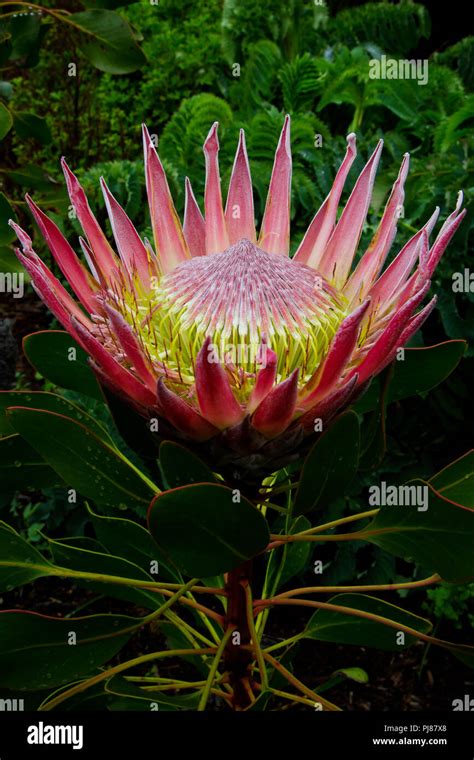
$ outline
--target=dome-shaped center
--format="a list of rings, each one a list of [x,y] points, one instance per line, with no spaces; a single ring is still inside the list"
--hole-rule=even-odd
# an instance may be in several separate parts
[[[245,238],[221,253],[203,257],[196,257],[180,265],[161,279],[155,291],[153,317],[149,326],[154,336],[155,358],[165,364],[171,371],[176,370],[185,383],[192,382],[195,358],[206,337],[210,335],[215,358],[225,364],[239,376],[253,375],[265,360],[265,349],[267,345],[278,355],[278,372],[280,380],[300,366],[300,382],[304,381],[317,367],[345,314],[345,298],[313,270],[286,257],[265,252]]]

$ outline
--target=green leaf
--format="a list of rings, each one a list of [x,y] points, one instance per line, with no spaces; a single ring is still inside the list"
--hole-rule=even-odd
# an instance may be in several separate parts
[[[95,67],[103,71],[113,74],[126,74],[140,69],[147,61],[146,57],[136,42],[132,29],[123,18],[111,10],[96,9],[72,14],[66,20],[84,33],[85,37],[81,47],[82,52]]]
[[[16,233],[8,224],[9,219],[16,220],[16,216],[9,201],[3,192],[0,192],[0,245],[12,242],[16,237]]]
[[[395,361],[393,377],[387,390],[386,404],[414,395],[423,393],[435,387],[446,379],[453,371],[459,363],[466,349],[466,343],[462,340],[453,340],[429,347],[419,348],[405,348],[404,361]],[[373,381],[369,389],[364,395],[354,406],[355,412],[364,413],[373,409],[377,406],[380,393],[380,378],[376,377]]]
[[[95,674],[98,668],[113,657],[126,643],[137,628],[139,622],[137,618],[110,614],[61,619],[50,617],[33,612],[7,610],[0,612],[0,685],[2,689],[15,689],[21,691],[32,691],[44,688],[52,688]],[[70,645],[69,639],[71,632],[76,635],[76,645]]]
[[[311,544],[303,542],[291,542],[287,548],[287,552],[285,557],[280,582],[282,586],[305,569],[311,552]],[[299,516],[294,521],[289,532],[291,534],[302,532],[312,527],[310,522],[303,516]]]
[[[357,667],[352,667],[348,668],[342,668],[335,671],[333,675],[342,675],[345,677],[358,683],[362,683],[364,684],[369,682],[369,678],[367,672],[361,668]]]
[[[170,489],[185,485],[189,485],[193,483],[212,482],[216,480],[210,468],[195,455],[183,446],[179,444],[169,441],[164,441],[161,445],[159,451],[159,457],[160,465],[166,489]]]
[[[160,438],[157,434],[150,431],[150,422],[137,412],[124,400],[104,386],[100,386],[114,423],[121,437],[128,447],[140,457],[153,475],[157,478],[161,476],[157,462]]]
[[[309,556],[311,552],[311,543],[302,542],[291,542],[285,545],[282,549],[278,549],[270,553],[269,564],[267,572],[268,584],[274,593],[283,585],[296,575],[304,570],[307,564]],[[293,534],[304,531],[311,528],[311,523],[303,516],[298,516],[291,524],[288,533]],[[286,520],[284,517],[280,517],[272,526],[272,532],[286,532],[285,526]],[[277,573],[279,568],[281,568],[281,573],[278,584],[274,584],[277,578]]]
[[[159,628],[160,632],[166,639],[167,648],[171,650],[178,649],[189,649],[190,645],[189,634],[177,624],[166,620],[161,620]],[[195,671],[201,675],[200,681],[204,679],[209,675],[209,663],[205,661],[203,657],[190,655],[179,658],[184,662],[188,664],[191,671]]]
[[[19,13],[11,18],[9,25],[9,31],[11,35],[12,45],[12,50],[10,56],[11,61],[26,58],[26,66],[36,63],[39,44],[39,40],[41,32],[41,17],[39,13],[29,12],[31,13]]]
[[[44,458],[71,488],[92,499],[99,504],[117,508],[137,507],[147,505],[157,489],[130,461],[114,448],[99,438],[82,424],[56,413],[34,409],[20,408],[11,408],[7,413],[8,419],[16,431],[20,433]]]
[[[359,462],[359,470],[363,471],[370,470],[376,470],[380,465],[383,460],[386,449],[386,416],[387,394],[390,383],[393,373],[393,364],[384,370],[380,377],[380,394],[377,405],[368,418],[364,419],[364,425],[361,430],[361,442],[360,446],[361,452]]]
[[[0,102],[0,141],[7,135],[11,128],[13,124],[13,119],[12,115],[10,111],[4,104]]]
[[[474,508],[474,450],[472,450],[450,464],[430,479],[430,485],[444,498],[466,507]]]
[[[76,405],[62,397],[53,393],[38,391],[0,391],[0,435],[10,434],[14,431],[7,418],[6,411],[9,407],[21,407],[54,412],[65,416],[85,425],[99,437],[111,445],[114,445],[112,439],[104,427],[85,411]]]
[[[21,264],[13,251],[10,247],[1,245],[0,242],[0,271],[5,273],[10,272],[23,273],[25,283],[29,282],[30,278],[23,268]]]
[[[333,610],[319,609],[312,615],[301,637],[322,641],[359,646],[366,646],[388,651],[400,651],[412,644],[418,639],[405,632],[405,644],[396,643],[398,631],[379,622]],[[343,593],[330,598],[328,603],[351,609],[358,610],[385,618],[423,633],[428,633],[432,627],[431,623],[427,620],[380,599],[363,594]]]
[[[47,538],[55,565],[74,570],[150,582],[157,581],[145,569],[131,562],[127,559],[96,551],[91,550],[68,544],[66,539],[60,541]],[[110,597],[122,599],[152,610],[158,608],[163,601],[163,597],[152,591],[112,583],[105,581],[92,581],[75,577],[74,582],[79,586],[88,588]]]
[[[354,412],[349,411],[337,418],[321,436],[308,454],[302,469],[300,481],[296,494],[293,514],[298,515],[319,508],[327,508],[333,500],[342,494],[354,476],[358,466],[359,448],[359,424],[357,416]]]
[[[6,493],[27,488],[43,489],[63,483],[62,479],[28,443],[20,435],[10,435],[0,439],[0,479],[2,486],[2,491]]]
[[[4,67],[3,66],[8,60],[12,51],[11,36],[10,32],[8,31],[6,27],[0,27],[0,66]]]
[[[157,705],[160,712],[169,711],[175,711],[180,709],[189,710],[196,710],[200,697],[200,691],[183,694],[177,696],[171,695],[158,691],[144,691],[138,684],[128,681],[120,675],[116,675],[109,679],[104,686],[106,693],[123,698],[110,702],[110,709],[115,710],[137,710],[150,712],[153,704]]]
[[[240,503],[234,503],[235,492],[224,486],[204,483],[183,487],[162,493],[152,501],[148,515],[149,530],[158,544],[185,574],[201,578],[229,571],[264,550],[269,540],[268,526],[262,515],[248,500],[240,496]]]
[[[474,541],[474,511],[456,504],[443,498],[429,484],[415,479],[405,486],[427,489],[422,492],[414,492],[428,495],[428,508],[424,511],[420,511],[417,506],[382,506],[371,523],[353,537],[363,539],[375,544],[390,553],[418,563],[428,570],[439,574],[444,580],[452,582],[462,581],[474,576],[472,549]]]
[[[26,336],[23,341],[23,349],[26,356],[34,368],[47,379],[58,386],[83,393],[97,400],[103,401],[103,397],[94,374],[88,362],[88,355],[74,340],[66,331],[40,331]]]
[[[40,167],[33,164],[28,164],[14,170],[6,171],[5,174],[16,183],[29,190],[33,189],[48,192],[54,187],[52,178]]]
[[[147,568],[147,573],[152,567],[152,563],[158,563],[158,574],[151,576],[157,580],[163,580],[167,582],[182,582],[181,576],[163,556],[148,530],[137,523],[127,519],[97,515],[88,507],[89,512],[96,535],[103,546],[114,555],[126,558],[140,567]]]
[[[77,548],[104,553],[104,546],[96,539],[85,536],[68,536],[61,539],[55,539],[56,542],[73,548]],[[51,540],[45,536],[45,540]]]
[[[51,575],[54,570],[53,565],[6,523],[0,521],[0,593],[7,591],[31,582],[38,578]]]
[[[52,135],[47,121],[33,113],[23,112],[15,112],[13,116],[13,122],[16,133],[20,138],[25,139],[34,138],[43,145],[49,144],[52,140]]]

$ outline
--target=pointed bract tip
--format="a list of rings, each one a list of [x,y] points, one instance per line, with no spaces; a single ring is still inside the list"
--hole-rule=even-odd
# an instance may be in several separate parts
[[[8,223],[9,223],[10,227],[14,230],[21,244],[23,249],[23,253],[25,253],[29,250],[31,250],[31,245],[32,241],[28,234],[11,218]]]
[[[35,218],[36,219],[40,216],[46,216],[44,213],[31,197],[28,193],[26,194],[25,195],[25,199],[30,210]]]
[[[186,202],[191,198],[195,200],[194,192],[190,178],[186,176],[185,179],[185,190]]]
[[[407,151],[403,156],[398,176],[398,180],[403,178],[403,182],[404,181],[407,175],[409,167],[410,155]]]
[[[384,144],[384,140],[382,139],[380,139],[377,144],[375,149],[373,155],[378,157],[382,151]]]
[[[356,150],[357,137],[355,133],[354,132],[347,134],[346,140],[348,148],[353,152]]]
[[[149,131],[146,125],[143,122],[142,127],[143,145],[145,156],[147,156],[148,152],[156,152],[156,147],[153,142],[150,135]]]
[[[277,152],[281,147],[284,147],[288,154],[291,155],[290,144],[290,138],[291,120],[289,115],[287,114],[284,121],[279,140],[277,148]]]
[[[204,143],[203,148],[205,152],[213,151],[217,151],[219,149],[218,130],[219,122],[215,121],[211,127]]]
[[[239,131],[239,135],[238,148],[239,152],[244,152],[246,151],[246,147],[245,132],[243,128],[242,127]]]
[[[67,179],[67,175],[69,175],[73,176],[73,172],[72,171],[68,165],[64,156],[63,156],[60,161],[62,169]]]

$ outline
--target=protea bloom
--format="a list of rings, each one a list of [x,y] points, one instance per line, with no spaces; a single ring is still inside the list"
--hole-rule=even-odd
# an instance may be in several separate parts
[[[17,253],[41,298],[88,354],[101,382],[126,399],[147,418],[158,418],[162,434],[185,442],[215,464],[230,465],[243,477],[257,477],[287,463],[318,428],[354,399],[420,327],[435,305],[435,298],[421,308],[439,259],[462,219],[460,194],[455,211],[447,218],[431,248],[428,240],[438,217],[439,208],[382,272],[401,212],[409,158],[406,153],[375,236],[354,269],[353,263],[367,212],[382,147],[381,140],[360,175],[338,220],[337,213],[343,186],[356,155],[355,134],[347,136],[347,150],[330,193],[312,221],[294,257],[289,259],[291,173],[290,120],[286,117],[277,148],[267,201],[258,237],[255,228],[251,178],[243,130],[238,145],[224,210],[219,176],[217,122],[213,125],[203,146],[207,168],[203,216],[187,179],[183,227],[178,218],[160,159],[144,127],[145,172],[154,243],[143,240],[102,179],[101,184],[118,254],[113,250],[92,212],[80,183],[62,160],[69,196],[86,237],[79,239],[90,273],[53,222],[27,197],[28,205],[54,257],[80,303],[75,301],[32,250],[30,237],[14,223],[23,249]]]

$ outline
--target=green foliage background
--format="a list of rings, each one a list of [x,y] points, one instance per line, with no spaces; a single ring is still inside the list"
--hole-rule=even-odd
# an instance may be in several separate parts
[[[403,482],[413,474],[429,475],[473,446],[467,412],[474,379],[474,293],[453,294],[452,275],[469,267],[468,246],[472,228],[474,77],[474,36],[449,45],[434,38],[426,5],[402,0],[398,3],[376,2],[349,7],[349,2],[319,3],[311,0],[171,0],[131,2],[108,0],[47,0],[26,11],[12,4],[0,26],[0,145],[0,260],[2,271],[18,268],[12,249],[13,237],[6,223],[11,215],[32,231],[23,196],[28,190],[73,241],[80,231],[68,216],[68,203],[58,162],[62,154],[78,173],[102,222],[108,227],[98,181],[102,174],[143,235],[150,235],[142,166],[140,126],[143,121],[159,139],[159,148],[178,207],[182,211],[185,175],[191,178],[198,200],[202,202],[204,173],[203,141],[213,121],[220,121],[221,169],[225,193],[240,127],[245,127],[254,183],[257,219],[261,218],[275,148],[285,113],[291,113],[294,169],[292,205],[292,251],[328,192],[345,150],[345,135],[357,131],[359,154],[346,185],[350,187],[378,139],[384,137],[385,149],[360,250],[374,232],[404,152],[411,153],[411,168],[406,187],[405,213],[393,253],[424,223],[438,204],[442,221],[453,210],[459,189],[463,190],[469,212],[434,277],[433,288],[439,295],[439,307],[415,342],[430,344],[449,338],[467,338],[468,355],[454,376],[426,398],[397,405],[388,422],[388,454],[374,478]],[[49,493],[33,495],[27,509],[19,510],[18,496],[4,507],[20,519],[34,541],[45,524],[53,532],[63,518],[76,528],[73,515]],[[56,10],[79,14],[104,8],[123,24],[117,49],[104,58],[104,44],[69,22]],[[414,80],[370,80],[369,59],[385,56],[429,59],[429,82],[423,87]],[[375,549],[360,561],[355,551],[342,548],[331,582],[345,582],[359,571],[371,581],[399,577],[399,568],[383,565]],[[357,500],[366,483],[358,479],[349,498]],[[434,597],[435,613],[442,615],[443,596]],[[48,256],[36,234],[37,251]],[[69,76],[70,63],[76,64],[76,76]],[[315,135],[322,135],[322,147],[316,147]]]

